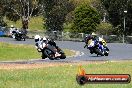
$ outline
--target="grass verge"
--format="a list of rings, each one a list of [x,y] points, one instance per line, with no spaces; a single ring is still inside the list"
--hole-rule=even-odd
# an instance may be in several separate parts
[[[32,69],[16,70],[14,69],[10,70],[0,70],[0,88],[130,88],[132,87],[132,83],[128,84],[88,84],[81,86],[76,82],[76,77],[78,66],[76,65],[69,64],[69,65],[50,67],[41,68],[37,69]],[[91,74],[128,74],[132,75],[132,61],[127,61],[123,62],[115,62],[97,63],[90,63],[83,65],[83,67],[86,71],[86,73]]]
[[[21,45],[23,44],[19,45],[15,45],[6,43],[0,43],[0,61],[6,61],[10,60],[8,61],[17,60],[25,60],[34,59],[41,58],[41,53],[38,53],[35,47],[30,45]],[[64,49],[64,53],[65,52],[67,56],[71,56],[75,54],[75,52],[73,52],[67,49]]]

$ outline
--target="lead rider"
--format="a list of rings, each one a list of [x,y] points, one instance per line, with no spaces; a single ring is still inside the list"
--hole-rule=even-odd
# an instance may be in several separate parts
[[[56,43],[52,41],[50,41],[45,37],[41,38],[39,35],[35,35],[34,40],[35,38],[35,46],[38,51],[38,52],[42,52],[42,50],[46,47],[48,47],[48,44],[55,47],[57,49]],[[57,57],[61,55],[62,54],[60,54],[56,51],[54,51],[55,55],[55,57]]]

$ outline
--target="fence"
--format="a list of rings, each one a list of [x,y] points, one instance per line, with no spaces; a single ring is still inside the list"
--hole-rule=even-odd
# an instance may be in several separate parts
[[[45,37],[51,38],[55,40],[64,41],[83,41],[85,36],[86,35],[88,34],[81,33],[77,33],[63,32],[51,31],[53,32],[28,32],[29,39],[30,38],[34,38],[35,35],[38,34],[42,36],[47,36]],[[102,37],[109,43],[122,43],[123,41],[123,37],[122,36],[112,35],[97,35],[101,37]],[[125,36],[125,43],[129,43],[132,44],[132,36]]]
[[[48,37],[46,38],[51,38],[55,40],[64,41],[81,41],[79,42],[84,41],[84,37],[88,34],[81,33],[77,33],[63,32],[51,31],[53,32],[41,32],[43,31],[40,32],[36,31],[38,32],[34,31],[34,32],[29,31],[27,35],[29,39],[30,38],[34,38],[34,36],[38,34],[38,35]],[[122,43],[123,41],[123,37],[122,36],[112,35],[97,35],[101,37],[102,37],[109,43]],[[125,39],[125,43],[127,43],[132,44],[132,36],[125,36],[124,41]],[[3,32],[8,36],[9,34],[9,30],[7,29],[6,28]]]

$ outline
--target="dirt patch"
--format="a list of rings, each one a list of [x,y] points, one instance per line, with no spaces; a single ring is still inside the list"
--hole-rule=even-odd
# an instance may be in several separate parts
[[[73,61],[72,63],[58,62],[50,62],[40,63],[26,64],[15,64],[11,63],[13,64],[8,63],[4,64],[0,64],[0,69],[10,70],[11,69],[33,69],[38,68],[51,67],[59,66],[70,65],[68,66],[78,65],[91,64],[99,64],[106,63],[106,61],[101,61],[97,62],[95,61],[93,62],[89,61],[85,62],[87,61],[83,62],[85,61],[82,61],[78,62],[75,63]]]
[[[54,63],[51,64],[45,63],[43,64],[0,64],[0,69],[29,69],[40,68],[47,67],[58,66],[58,64],[52,64]],[[60,63],[59,65],[61,65]]]
[[[70,66],[79,65],[77,66],[82,65],[95,64],[95,65],[98,64],[112,63],[117,62],[128,62],[128,60],[122,60],[118,61],[85,61],[71,62],[51,62],[37,63],[22,64],[10,63],[1,63],[0,65],[0,69],[6,70],[17,69],[34,69],[48,67],[53,67],[62,66],[69,65]],[[132,61],[131,59],[130,61]]]

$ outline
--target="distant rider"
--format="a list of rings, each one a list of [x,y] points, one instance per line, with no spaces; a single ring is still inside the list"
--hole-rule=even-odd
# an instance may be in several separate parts
[[[12,25],[11,24],[10,33],[13,39],[14,37],[14,40],[17,33],[22,33],[17,29],[19,28],[16,28]]]
[[[15,38],[14,32],[16,32],[16,29],[12,24],[10,28],[10,33],[13,39],[14,38]]]
[[[94,33],[92,33],[92,35],[94,39],[97,43],[101,43],[99,44],[103,46],[100,46],[103,48],[101,49],[106,48],[109,52],[109,49],[108,49],[106,41],[102,38],[98,36]]]
[[[93,52],[92,46],[93,48],[94,46],[99,44],[102,51],[104,50],[102,49],[106,48],[108,51],[109,49],[108,50],[107,45],[104,39],[100,37],[99,37],[94,33],[93,33],[90,35],[85,37],[85,42],[86,46],[85,44],[84,49],[87,45],[87,48],[89,48],[91,55]]]

